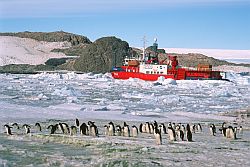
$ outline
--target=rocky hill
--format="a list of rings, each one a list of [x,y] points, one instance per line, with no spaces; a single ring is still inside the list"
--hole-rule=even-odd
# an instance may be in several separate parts
[[[32,32],[24,31],[26,32],[10,33],[0,33],[0,36],[13,36],[23,38],[27,38],[34,39],[38,41],[55,42],[62,42],[66,41],[71,43],[72,45],[85,44],[90,44],[91,42],[87,37],[70,33],[62,31],[50,32]]]
[[[128,43],[115,37],[104,37],[91,42],[87,37],[61,31],[51,32],[48,33],[38,32],[2,33],[0,33],[0,37],[3,35],[0,48],[1,50],[0,65],[8,65],[8,66],[0,67],[0,72],[23,71],[27,73],[36,71],[37,70],[71,70],[85,72],[105,73],[110,71],[113,66],[121,66],[124,57],[133,55],[134,56],[138,56],[143,52],[137,48],[130,48]],[[160,60],[164,60],[169,54],[178,56],[178,60],[180,65],[188,67],[195,67],[199,64],[210,64],[214,66],[228,65],[233,66],[238,64],[231,63],[221,60],[216,59],[200,54],[195,54],[191,53],[187,54],[165,53],[163,49],[161,49],[158,56]],[[34,65],[28,68],[28,65],[9,65],[7,64],[27,64]],[[74,59],[64,60],[68,56],[74,56]],[[1,48],[3,44],[7,48]],[[146,50],[150,52],[150,47]],[[8,57],[12,61],[7,61]],[[49,58],[54,58],[50,62]],[[245,67],[250,65],[244,64]],[[10,40],[6,43],[6,39]],[[12,52],[16,52],[13,56]],[[67,62],[63,64],[60,62]],[[36,60],[42,60],[39,62]]]

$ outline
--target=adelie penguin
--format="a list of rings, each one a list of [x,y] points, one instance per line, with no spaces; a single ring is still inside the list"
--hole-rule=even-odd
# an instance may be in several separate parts
[[[140,134],[141,133],[146,133],[146,124],[141,123],[139,127]]]
[[[95,122],[91,122],[89,126],[89,135],[94,136],[98,136],[98,131],[97,126],[93,123]]]
[[[13,128],[8,125],[6,123],[4,126],[6,130],[6,134],[8,135],[12,135],[11,128]]]
[[[241,125],[239,128],[239,132],[238,130],[239,134],[243,134],[243,127]]]
[[[146,122],[146,127],[145,125],[146,131],[146,133],[151,133],[150,123],[148,122]]]
[[[187,141],[191,142],[192,140],[193,142],[192,137],[192,133],[190,127],[189,123],[188,125],[187,123],[186,130],[186,135]]]
[[[228,126],[230,127],[226,128],[226,138],[235,139],[236,139],[236,132],[235,132],[233,127],[232,126]]]
[[[138,129],[134,124],[132,127],[132,137],[137,137],[138,135]]]
[[[70,127],[70,134],[71,136],[77,134],[77,127],[73,125],[73,126]]]
[[[23,126],[25,129],[26,134],[29,134],[31,132],[30,129],[31,127],[29,125],[25,124]]]
[[[38,123],[35,123],[35,127],[37,127],[38,131],[41,132],[42,130],[40,123],[36,122]]]
[[[82,123],[80,127],[80,134],[83,135],[88,135],[88,125],[87,127],[86,123]]]
[[[123,132],[123,136],[128,137],[130,137],[130,133],[129,124],[128,126],[126,122],[124,122]]]
[[[17,123],[13,123],[12,126],[12,127],[16,127],[17,130],[21,129],[20,128],[18,124]]]
[[[161,133],[166,134],[167,133],[166,130],[166,125],[165,127],[164,123],[161,123],[159,126]]]
[[[210,134],[213,136],[215,136],[216,130],[216,128],[214,124],[211,124],[209,128]]]
[[[176,135],[175,131],[172,126],[173,125],[169,124],[167,130],[168,136],[170,141],[176,141]]]
[[[59,123],[59,126],[63,134],[69,134],[70,132],[70,130],[68,124],[64,123]]]
[[[159,145],[163,144],[162,143],[162,139],[161,132],[157,127],[154,131],[154,135],[156,140],[156,144]]]
[[[104,125],[104,135],[107,136],[108,136],[109,132],[109,126],[108,125]]]
[[[227,122],[223,122],[222,125],[222,129],[221,130],[224,137],[226,137],[226,129],[227,129],[225,125],[226,123]]]
[[[78,119],[76,117],[75,122],[76,127],[79,127],[80,125],[80,123]]]
[[[202,127],[200,123],[198,123],[197,126],[197,130],[198,132],[202,132]]]
[[[113,123],[114,122],[109,122],[108,127],[108,136],[114,136],[115,134],[115,127]]]
[[[50,134],[55,134],[55,133],[58,128],[58,124],[54,124],[56,125],[50,125],[46,128],[49,129],[50,129]]]
[[[116,125],[116,134],[117,136],[121,136],[122,132],[122,129],[120,125]]]
[[[182,141],[184,141],[184,133],[181,129],[181,128],[180,124],[176,126],[176,137],[180,139]]]

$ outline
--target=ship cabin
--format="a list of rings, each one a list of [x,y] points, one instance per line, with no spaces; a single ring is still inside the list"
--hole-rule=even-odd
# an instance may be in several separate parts
[[[151,64],[141,64],[140,67],[139,71],[140,73],[149,74],[153,74],[166,75],[168,72],[168,66],[166,65],[161,65],[157,64],[159,65]]]

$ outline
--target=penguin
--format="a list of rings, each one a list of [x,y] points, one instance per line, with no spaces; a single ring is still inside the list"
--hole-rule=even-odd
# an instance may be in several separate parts
[[[180,141],[184,141],[184,133],[180,128],[179,133],[179,138],[182,140]]]
[[[109,122],[108,135],[109,136],[114,136],[115,134],[115,127],[113,123],[114,122]]]
[[[235,139],[236,139],[236,134],[232,126],[228,126],[230,127],[226,128],[226,138]]]
[[[77,127],[73,125],[73,126],[70,127],[70,134],[71,136],[77,134]]]
[[[109,131],[109,126],[108,125],[104,125],[104,135],[107,136]]]
[[[238,132],[237,127],[234,127],[234,132],[237,133]]]
[[[129,124],[128,126],[126,122],[124,122],[123,132],[123,136],[128,137],[130,137],[130,133]]]
[[[35,125],[40,133],[42,130],[40,123],[36,122],[38,123],[35,123]]]
[[[161,123],[159,126],[161,133],[166,134],[167,132],[166,133],[166,128],[164,124],[165,123]]]
[[[200,123],[198,123],[197,126],[197,130],[198,132],[202,132],[202,127]]]
[[[91,135],[91,128],[89,128],[93,125],[94,125],[95,122],[91,121],[88,121],[87,125],[89,130],[89,135]]]
[[[24,124],[23,126],[25,129],[26,134],[29,134],[31,132],[30,129],[31,128],[28,124]]]
[[[175,129],[176,133],[176,138],[177,138],[182,141],[184,140],[184,133],[181,129],[180,125],[178,125],[180,124],[176,125],[176,131]]]
[[[191,127],[191,132],[194,133],[196,132],[196,125],[195,124],[191,126],[192,128]]]
[[[239,132],[238,130],[239,134],[243,134],[243,127],[241,125],[239,128]]]
[[[226,129],[227,129],[225,125],[226,123],[227,122],[223,122],[222,125],[222,129],[221,130],[224,137],[226,137]]]
[[[52,125],[52,124],[48,126],[47,129],[50,129],[50,134],[55,134],[55,133],[58,128],[58,124]]]
[[[168,136],[170,141],[176,141],[176,135],[175,131],[170,123],[167,129]]]
[[[12,135],[11,129],[12,127],[6,124],[4,126],[6,130],[6,134],[8,135]]]
[[[80,127],[80,134],[83,135],[88,135],[88,125],[87,127],[86,123],[82,123]]]
[[[156,140],[156,144],[159,145],[163,144],[162,143],[162,138],[160,130],[157,128],[156,128],[154,133],[156,134],[154,135]]]
[[[185,134],[186,129],[184,125],[182,123],[180,130],[182,130]]]
[[[146,128],[146,124],[141,123],[139,127],[140,134],[141,133],[147,133]]]
[[[146,122],[146,133],[151,133],[150,124],[149,122]]]
[[[209,128],[210,134],[213,136],[215,136],[216,130],[216,128],[214,124],[211,124]]]
[[[147,133],[146,128],[146,124],[143,124],[142,127],[142,133]]]
[[[190,126],[188,123],[186,126],[186,135],[187,141],[190,141],[191,143],[192,139],[192,133],[190,127]]]
[[[155,128],[158,128],[158,124],[155,120],[153,124],[155,130]]]
[[[176,127],[175,123],[171,123],[173,124],[171,125],[174,130],[176,129]]]
[[[98,131],[97,126],[93,123],[95,122],[92,122],[89,127],[89,135],[97,137],[95,136],[98,136]]]
[[[154,132],[154,125],[151,123],[149,124],[150,128],[150,134],[153,134]]]
[[[63,134],[69,134],[70,132],[70,130],[68,124],[64,123],[59,123],[59,126]]]
[[[80,123],[77,117],[75,120],[75,124],[77,128],[78,127],[80,126]]]
[[[12,125],[14,128],[15,126],[17,130],[18,129],[19,131],[20,128],[18,124],[17,123],[13,123]]]
[[[120,125],[116,125],[116,134],[117,136],[121,136],[122,130],[121,126]]]
[[[142,131],[143,128],[143,125],[145,124],[141,123],[139,126],[139,129],[140,133],[143,133],[143,129]]]
[[[132,137],[137,137],[138,135],[138,129],[134,124],[132,127]]]

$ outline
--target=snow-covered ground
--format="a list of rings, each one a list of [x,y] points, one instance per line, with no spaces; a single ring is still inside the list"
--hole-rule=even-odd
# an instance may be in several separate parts
[[[221,66],[218,70],[228,71],[227,78],[232,82],[222,81],[177,81],[168,79],[155,82],[148,82],[136,79],[122,80],[114,80],[110,74],[77,74],[73,72],[65,73],[44,73],[33,75],[0,74],[0,166],[250,166],[250,121],[249,117],[250,91],[250,76],[242,76],[234,72],[249,72],[249,68]],[[172,122],[186,124],[201,123],[204,132],[192,134],[194,142],[179,141],[171,142],[167,139],[167,135],[163,135],[163,144],[159,146],[155,144],[155,140],[152,134],[139,134],[138,138],[117,136],[111,137],[105,136],[103,126],[112,121],[117,125],[126,121],[130,126],[134,125],[138,127],[140,123],[148,121],[152,122],[155,120],[166,124]],[[52,57],[62,57],[66,55],[49,52],[55,48],[64,48],[69,47],[70,43],[39,42],[34,40],[14,37],[0,37],[0,66],[12,63],[40,64]],[[62,135],[60,132],[54,135],[49,135],[48,125],[63,122],[74,125],[75,117],[85,122],[92,120],[96,122],[100,136],[96,137],[75,135],[76,136]],[[228,125],[243,126],[244,134],[237,134],[237,140],[229,140],[220,135],[218,129],[216,136],[210,136],[208,128],[212,122],[219,128],[224,120]],[[13,135],[9,136],[5,133],[4,124],[10,125],[15,122],[21,125],[20,129],[12,128]],[[31,135],[26,135],[22,124],[31,124]],[[40,122],[43,130],[39,133],[34,126],[35,122]],[[229,57],[214,57],[224,59]],[[245,56],[250,56],[246,52]]]
[[[250,145],[249,119],[234,114],[249,111],[250,97],[250,77],[232,73],[228,74],[232,82],[222,81],[188,81],[160,80],[156,82],[148,82],[136,79],[122,80],[114,80],[110,74],[81,74],[69,73],[63,74],[55,73],[51,74],[43,73],[34,75],[22,75],[0,74],[0,142],[0,165],[14,166],[18,164],[36,166],[85,166],[117,165],[158,166],[210,166],[240,166],[249,166]],[[134,124],[138,127],[141,122],[151,121],[155,120],[166,124],[170,121],[183,124],[200,122],[204,129],[203,133],[193,134],[194,142],[169,142],[166,135],[163,136],[163,146],[156,146],[153,135],[147,134],[140,134],[138,138],[114,137],[104,137],[103,126],[111,121],[121,125],[125,120],[130,126]],[[100,138],[62,135],[48,135],[48,130],[44,129],[42,133],[37,133],[34,127],[34,122],[41,122],[43,129],[52,123],[65,122],[73,126],[75,117],[83,121],[94,120],[98,126],[100,134]],[[235,126],[244,125],[244,134],[238,134],[238,140],[227,140],[218,131],[215,137],[209,135],[208,125],[214,122],[218,128],[223,121]],[[4,132],[3,124],[11,124],[16,121],[21,125],[25,123],[32,125],[32,135],[24,135],[24,129],[17,130],[13,127],[14,135],[8,137]],[[231,113],[235,117],[229,116]]]
[[[59,48],[66,48],[71,46],[71,44],[67,42],[51,42],[37,41],[32,39],[7,36],[0,36],[0,66],[11,64],[30,64],[34,65],[43,64],[50,58],[57,58],[66,57],[66,55],[62,53],[59,53],[51,52],[52,49]]]
[[[167,53],[177,53],[181,54],[196,53],[204,54],[204,55],[218,59],[225,60],[230,61],[228,62],[244,63],[249,64],[250,62],[250,50],[234,50],[216,49],[198,49],[180,48],[164,48]]]

